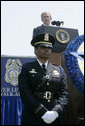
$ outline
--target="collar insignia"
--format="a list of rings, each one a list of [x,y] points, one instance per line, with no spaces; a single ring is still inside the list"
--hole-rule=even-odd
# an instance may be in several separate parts
[[[32,70],[28,72],[32,73],[38,73],[34,70],[36,69],[32,69]]]

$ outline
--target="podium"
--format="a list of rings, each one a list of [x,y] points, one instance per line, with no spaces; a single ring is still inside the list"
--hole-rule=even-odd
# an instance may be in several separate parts
[[[54,36],[56,41],[52,50],[52,52],[60,53],[65,51],[66,48],[69,43],[75,38],[79,35],[78,32],[78,30],[76,29],[67,28],[59,27],[48,26],[44,26],[44,33],[49,33]]]

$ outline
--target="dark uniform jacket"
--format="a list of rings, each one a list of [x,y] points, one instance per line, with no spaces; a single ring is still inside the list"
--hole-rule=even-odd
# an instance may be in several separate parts
[[[64,71],[61,66],[57,66],[53,65],[50,63],[48,63],[48,66],[46,72],[44,71],[43,70],[37,61],[36,59],[36,61],[24,64],[22,68],[22,70],[19,76],[19,86],[21,98],[25,106],[23,111],[22,118],[22,124],[25,125],[47,125],[41,118],[46,111],[49,110],[53,110],[58,112],[59,116],[59,118],[54,121],[51,125],[54,124],[52,125],[61,124],[59,123],[63,121],[62,119],[64,119],[61,117],[65,107],[68,101],[68,91],[66,81],[66,76],[64,72]]]
[[[44,28],[47,26],[45,26],[42,24],[42,25],[37,27],[33,29],[33,38],[40,34],[44,34],[45,32]]]

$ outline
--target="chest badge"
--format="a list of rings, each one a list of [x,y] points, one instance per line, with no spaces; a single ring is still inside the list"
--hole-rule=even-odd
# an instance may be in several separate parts
[[[54,78],[55,77],[60,77],[60,73],[56,70],[54,70],[52,74]]]

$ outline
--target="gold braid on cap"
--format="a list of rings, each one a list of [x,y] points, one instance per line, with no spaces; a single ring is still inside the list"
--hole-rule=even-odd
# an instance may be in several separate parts
[[[33,45],[42,44],[47,44],[52,45],[52,43],[50,42],[46,42],[40,41],[42,42],[37,42]]]

